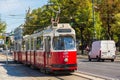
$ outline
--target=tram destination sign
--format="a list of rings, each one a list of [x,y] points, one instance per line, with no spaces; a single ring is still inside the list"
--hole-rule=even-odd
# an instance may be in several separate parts
[[[60,33],[67,32],[71,32],[71,29],[58,29],[57,32],[62,32]]]

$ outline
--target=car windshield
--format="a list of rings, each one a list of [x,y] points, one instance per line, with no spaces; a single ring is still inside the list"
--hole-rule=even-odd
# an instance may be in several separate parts
[[[75,49],[75,41],[73,37],[69,36],[63,36],[59,37],[54,37],[53,40],[53,48],[56,50],[71,50]]]

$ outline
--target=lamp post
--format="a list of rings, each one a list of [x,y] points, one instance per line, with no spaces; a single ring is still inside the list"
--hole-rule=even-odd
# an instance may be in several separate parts
[[[93,24],[93,28],[94,26],[94,0],[92,0],[92,14]],[[94,33],[93,40],[95,36],[95,35]]]
[[[107,33],[107,39],[110,40],[111,40],[111,34],[110,30],[111,28],[110,23],[111,15],[110,14],[112,13],[110,8],[109,10],[109,5],[110,5],[108,1],[109,0],[106,0],[106,4],[107,12],[107,28],[108,26],[107,31],[108,35]],[[112,4],[111,3],[111,5],[112,5]]]
[[[95,18],[94,5],[94,0],[92,0],[92,14],[93,18],[91,19],[93,19],[93,23],[94,31],[93,40],[97,39],[96,38],[96,34],[95,25]]]

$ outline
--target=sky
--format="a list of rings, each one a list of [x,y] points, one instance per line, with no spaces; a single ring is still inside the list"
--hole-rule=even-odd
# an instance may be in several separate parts
[[[0,0],[0,14],[1,20],[6,22],[7,26],[6,31],[8,33],[12,31],[15,31],[13,30],[22,24],[24,24],[25,20],[26,11],[27,11],[30,6],[31,11],[34,9],[36,9],[43,6],[43,5],[47,4],[48,0]]]

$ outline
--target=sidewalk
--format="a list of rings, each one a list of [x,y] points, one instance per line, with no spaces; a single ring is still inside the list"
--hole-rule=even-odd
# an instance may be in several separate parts
[[[76,56],[78,57],[76,58],[81,59],[88,59],[88,55],[80,55],[82,54]]]

